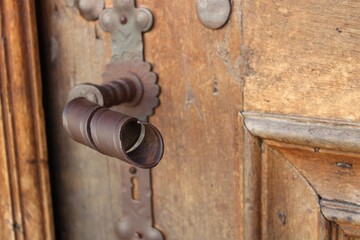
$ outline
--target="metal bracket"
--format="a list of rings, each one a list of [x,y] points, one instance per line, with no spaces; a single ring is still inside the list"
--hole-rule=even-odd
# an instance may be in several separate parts
[[[144,62],[142,33],[151,29],[153,22],[153,17],[150,11],[145,8],[136,8],[135,0],[113,0],[113,8],[104,10],[99,15],[99,6],[104,6],[104,0],[78,0],[78,6],[83,17],[88,20],[93,20],[99,18],[101,27],[103,30],[111,33],[112,45],[112,61],[107,65],[106,70],[103,75],[104,82],[107,83],[117,79],[124,79],[135,78],[139,80],[138,89],[141,85],[143,89],[141,98],[135,97],[133,102],[119,105],[111,109],[121,112],[137,118],[144,121],[153,113],[153,109],[159,105],[157,97],[159,93],[159,88],[156,83],[157,79],[157,75],[151,71],[151,64]],[[122,221],[118,223],[117,232],[119,239],[124,240],[162,240],[165,238],[160,231],[153,227],[152,193],[151,184],[151,171],[147,169],[143,169],[127,165],[123,165],[121,172],[122,179],[123,215]],[[136,104],[136,108],[132,107]]]
[[[122,167],[121,173],[123,178],[122,190],[123,202],[123,220],[118,224],[117,231],[118,239],[125,240],[163,240],[164,238],[160,231],[153,227],[152,197],[151,184],[151,171],[149,170],[132,167]]]
[[[113,58],[119,59],[122,61],[128,61],[132,62],[135,60],[143,61],[143,46],[142,33],[148,31],[152,27],[153,19],[151,12],[145,8],[136,8],[134,0],[114,0],[114,8],[104,10],[100,17],[100,24],[103,30],[111,33]]]

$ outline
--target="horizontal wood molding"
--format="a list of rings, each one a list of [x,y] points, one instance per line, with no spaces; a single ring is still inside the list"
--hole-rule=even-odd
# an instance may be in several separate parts
[[[360,206],[352,203],[335,201],[322,199],[320,202],[321,209],[324,216],[330,221],[332,221],[339,225],[344,232],[348,235],[352,237],[360,237]]]
[[[354,152],[360,152],[360,124],[355,123],[323,119],[281,115],[246,112],[243,115],[245,119],[245,126],[253,135],[262,139],[273,140],[286,143],[302,145],[320,148]]]
[[[0,239],[22,239],[33,240],[54,239],[53,230],[53,223],[47,154],[45,136],[45,124],[43,114],[41,81],[35,15],[34,0],[1,0],[0,5],[0,89],[1,93],[0,102],[0,191]]]
[[[317,152],[325,152],[317,150],[323,149],[336,150],[334,151],[325,151],[329,156],[326,160],[330,159],[330,155],[333,154],[334,162],[339,157],[346,162],[348,158],[343,157],[338,151],[348,152],[352,152],[351,156],[355,159],[360,151],[360,124],[351,122],[313,118],[249,112],[243,112],[244,132],[244,223],[249,222],[244,227],[244,239],[262,239],[263,230],[259,229],[258,223],[262,217],[258,215],[263,206],[265,200],[261,198],[263,191],[266,191],[260,183],[264,177],[263,166],[267,164],[264,159],[264,149],[271,148],[276,152],[282,149],[281,153],[283,157],[287,158],[289,163],[294,165],[297,170],[309,183],[317,194],[321,196],[318,191],[323,192],[323,188],[317,188],[319,184],[311,178],[309,174],[305,174],[307,168],[301,168],[294,163],[296,159],[292,159],[292,157],[305,155],[303,157],[308,159],[312,153],[315,157]],[[336,239],[349,239],[345,236],[353,237],[357,239],[360,235],[360,206],[353,203],[334,200],[326,200],[322,199],[319,204],[322,214],[329,221],[333,223],[333,234],[330,226],[331,236],[336,236]],[[324,164],[331,164],[329,169],[343,167],[324,161]],[[331,172],[328,168],[325,177],[329,177]],[[337,182],[334,186],[341,180],[340,177],[333,180]],[[312,151],[307,147],[318,148]],[[303,160],[302,164],[309,164],[309,161],[305,162]],[[354,183],[346,182],[346,184],[353,184]],[[284,152],[284,148],[289,150]],[[340,226],[338,229],[334,226]],[[322,159],[318,157],[317,160]]]

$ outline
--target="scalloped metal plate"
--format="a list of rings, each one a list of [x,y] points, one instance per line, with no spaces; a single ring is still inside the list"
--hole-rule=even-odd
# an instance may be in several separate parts
[[[152,115],[154,112],[154,110],[159,104],[158,96],[160,92],[160,87],[156,84],[157,80],[157,74],[151,71],[151,64],[144,62],[140,61],[136,62],[126,62],[119,60],[115,60],[106,66],[106,70],[102,76],[105,83],[118,79],[124,78],[129,72],[135,75],[139,79],[141,83],[143,88],[142,95],[141,99],[135,104],[123,104],[113,107],[112,109],[123,113],[139,119],[146,122],[147,117]]]

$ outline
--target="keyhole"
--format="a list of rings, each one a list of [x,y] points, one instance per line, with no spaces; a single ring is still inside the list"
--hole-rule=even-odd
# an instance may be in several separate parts
[[[137,177],[133,177],[131,178],[132,188],[132,199],[135,200],[140,200],[139,182]]]

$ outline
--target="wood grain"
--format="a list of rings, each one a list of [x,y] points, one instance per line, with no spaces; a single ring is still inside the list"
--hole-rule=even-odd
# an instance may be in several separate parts
[[[321,213],[317,195],[307,181],[286,158],[275,149],[270,147],[266,147],[263,155],[262,174],[262,216],[261,220],[262,230],[262,239],[272,239],[276,240],[285,239],[304,240],[302,239],[316,240],[325,239],[328,235],[326,221]]]
[[[359,128],[358,124],[349,122],[302,117],[289,116],[269,114],[249,113],[243,113],[246,129],[252,134],[262,139],[267,149],[276,149],[279,158],[286,159],[311,186],[325,204],[322,208],[322,212],[328,220],[336,222],[345,233],[353,238],[359,237],[359,215],[358,211],[359,199],[358,184],[359,180],[357,174],[359,154],[355,153],[344,152],[345,151],[359,152],[359,146],[357,139]],[[261,188],[263,196],[262,207],[268,201],[273,201],[275,189],[269,190]],[[264,178],[268,177],[265,170],[255,172],[256,177]],[[247,176],[243,179],[245,184],[249,181],[253,184],[258,181],[252,177]],[[278,233],[273,231],[270,235],[266,236],[267,229],[263,230],[263,237],[270,238]],[[266,158],[262,161],[262,165],[265,169],[270,160]],[[253,204],[253,209],[259,208],[260,204]],[[282,186],[281,188],[288,194],[289,190]],[[247,169],[247,161],[244,162],[244,170]],[[246,146],[252,146],[246,140],[245,142]],[[245,226],[245,232],[252,227]],[[262,222],[263,229],[266,226],[266,222]],[[294,193],[301,190],[291,189]],[[245,160],[250,158],[246,155],[244,155]],[[244,192],[244,196],[250,193]],[[335,235],[339,238],[337,231]],[[336,151],[334,150],[342,150],[343,152]],[[245,207],[245,217],[247,212]],[[255,191],[249,191],[251,194]]]
[[[244,1],[244,44],[249,50],[249,70],[246,79],[244,107],[246,111],[256,111],[307,116],[353,120],[360,120],[360,107],[354,103],[360,101],[360,82],[358,77],[360,73],[359,65],[360,61],[360,54],[358,46],[360,42],[359,1],[355,0],[302,0],[298,1],[284,0],[269,1],[265,0],[257,0],[253,1]]]
[[[262,239],[262,234],[261,227],[262,229],[261,216],[261,204],[262,188],[261,184],[262,178],[262,156],[261,158],[262,151],[261,147],[262,143],[261,139],[252,135],[250,131],[244,126],[244,142],[243,183],[244,188],[243,191],[243,202],[244,206],[243,210],[244,218],[243,220],[244,224],[244,232],[243,239]]]
[[[106,157],[89,148],[76,143],[67,135],[62,126],[61,114],[66,103],[69,91],[75,84],[87,82],[101,83],[101,74],[111,57],[110,35],[101,31],[97,22],[89,22],[83,19],[77,9],[74,1],[51,1],[45,0],[39,2],[39,21],[42,55],[44,82],[44,93],[49,151],[50,165],[54,203],[54,209],[57,238],[66,240],[83,239],[101,240],[106,239],[116,239],[115,227],[122,215],[121,204],[121,190],[120,161]]]
[[[234,7],[230,21],[224,28],[215,31],[204,28],[197,18],[195,1],[156,1],[148,0],[142,2],[154,12],[156,21],[153,30],[146,37],[146,59],[154,64],[154,68],[159,74],[159,83],[162,89],[160,98],[161,104],[151,121],[160,129],[164,137],[166,148],[164,158],[158,167],[154,169],[153,174],[155,222],[169,239],[239,239],[242,234],[242,122],[239,118],[239,112],[242,107],[242,82],[240,70],[241,57],[240,52],[241,43],[240,22],[240,1],[233,1]]]
[[[156,226],[170,239],[238,239],[242,234],[242,122],[239,116],[242,106],[242,80],[240,68],[242,59],[240,53],[241,44],[240,24],[241,20],[240,1],[236,0],[230,21],[223,29],[215,31],[207,29],[198,21],[196,13],[196,3],[192,1],[158,1],[144,0],[137,3],[148,7],[154,14],[155,24],[152,30],[145,34],[145,59],[154,65],[154,69],[159,75],[159,83],[162,89],[160,106],[151,120],[160,130],[164,136],[166,151],[162,161],[153,172],[154,209]],[[108,34],[101,31],[96,22],[88,22],[82,19],[72,1],[58,0],[43,0],[41,4],[41,27],[46,95],[47,120],[52,167],[57,225],[57,236],[66,240],[77,239],[115,239],[114,226],[121,218],[121,185],[120,166],[118,160],[107,158],[73,142],[64,133],[60,117],[69,89],[77,83],[88,82],[98,83],[105,65],[110,59],[111,44]],[[106,1],[107,6],[111,7],[111,1]]]
[[[345,202],[333,201],[322,199],[320,203],[323,215],[328,219],[336,223],[340,226],[342,230],[344,230],[347,235],[353,238],[360,238],[360,206],[355,204]]]
[[[0,24],[0,88],[1,92],[0,105],[0,169],[1,186],[0,213],[0,239],[54,239],[48,168],[47,153],[45,141],[45,131],[42,104],[42,93],[39,63],[34,1],[23,1],[5,0],[0,2],[0,13],[1,17]]]
[[[271,114],[267,114],[247,112],[242,113],[245,118],[245,124],[250,133],[262,139],[273,140],[280,142],[309,146],[316,148],[321,148],[352,152],[360,152],[360,141],[358,136],[360,135],[360,124],[355,122],[343,121],[319,118],[311,118],[307,117]]]
[[[331,222],[329,226],[329,231],[330,235],[329,236],[331,240],[356,240],[356,238],[353,238],[344,233],[344,232],[336,223],[332,222]]]
[[[341,153],[330,151],[314,151],[314,149],[310,148],[283,147],[279,146],[280,152],[289,159],[289,160],[298,170],[311,184],[320,196],[324,199],[342,201],[360,205],[359,177],[357,171],[359,167],[359,158],[360,156],[352,154]]]

